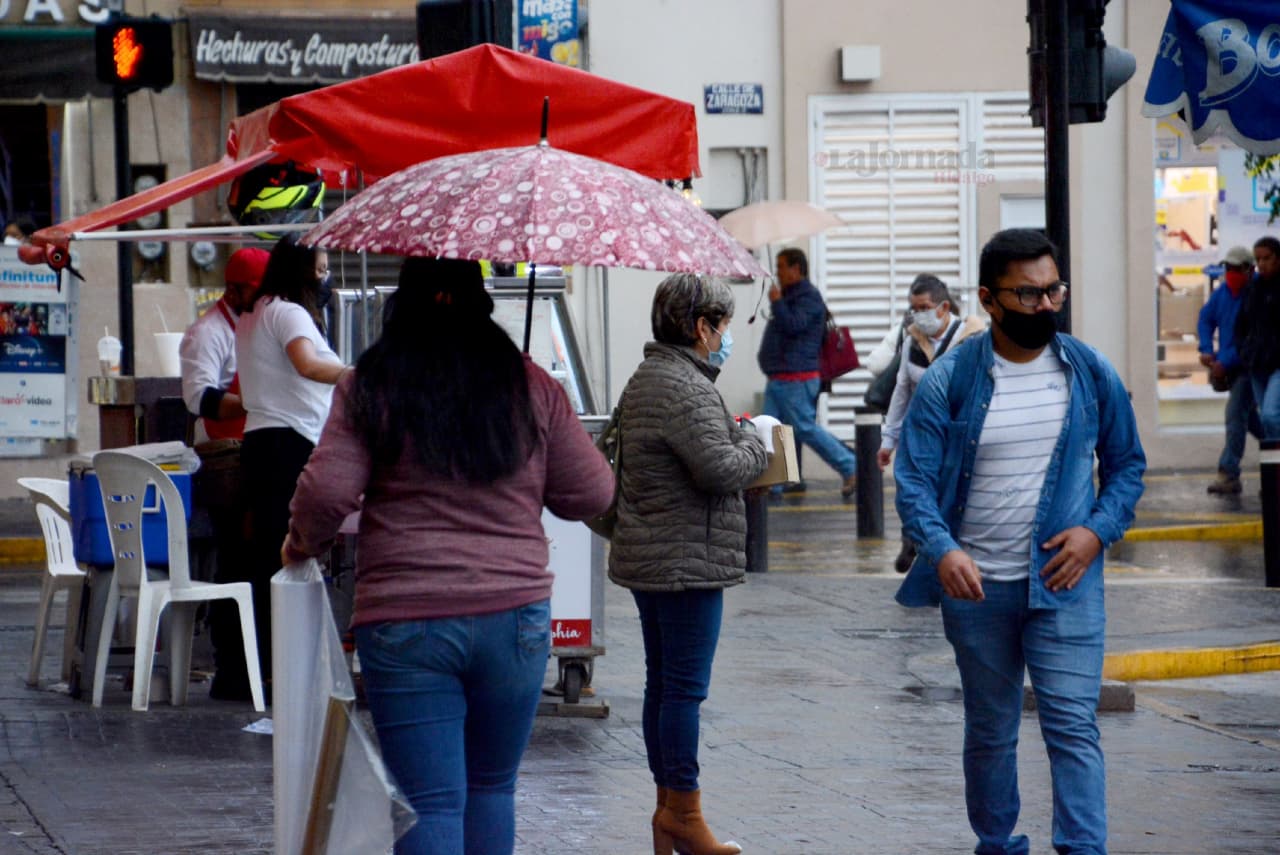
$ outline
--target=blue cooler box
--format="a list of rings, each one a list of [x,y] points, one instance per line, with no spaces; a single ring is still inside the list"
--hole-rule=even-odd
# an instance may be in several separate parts
[[[69,474],[69,496],[75,559],[82,563],[111,566],[115,563],[110,543],[98,477],[90,465],[73,464]],[[143,504],[142,535],[144,553],[147,564],[168,564],[167,515],[160,505],[154,486],[148,486]],[[168,472],[182,498],[185,517],[189,522],[192,512],[191,473]]]

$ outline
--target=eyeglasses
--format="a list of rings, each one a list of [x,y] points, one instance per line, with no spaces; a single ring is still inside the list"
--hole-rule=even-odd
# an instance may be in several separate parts
[[[1059,306],[1064,302],[1068,293],[1068,283],[1064,281],[1059,281],[1043,288],[1027,285],[1012,287],[991,287],[991,291],[1006,291],[1014,293],[1023,307],[1037,308],[1046,296],[1052,305]]]

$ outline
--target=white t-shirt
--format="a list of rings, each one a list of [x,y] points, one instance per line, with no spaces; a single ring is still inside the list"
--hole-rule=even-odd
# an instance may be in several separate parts
[[[995,354],[993,368],[994,389],[978,446],[967,504],[963,512],[959,536],[960,545],[973,558],[985,580],[1012,581],[1029,577],[1031,542],[1036,511],[1051,456],[1060,435],[1070,396],[1065,371],[1057,355],[1048,347],[1035,359],[1027,363],[1013,363]]]
[[[225,390],[229,387],[236,372],[234,314],[229,321],[221,309],[225,305],[220,301],[209,309],[189,327],[180,343],[180,357],[183,398],[191,415],[199,416],[201,401],[208,387]],[[196,440],[200,441],[208,438],[203,419],[197,421]]]
[[[241,314],[238,320],[235,346],[242,401],[247,414],[245,433],[268,427],[289,427],[316,444],[328,414],[333,391],[332,385],[309,380],[298,373],[286,353],[287,344],[303,337],[312,343],[319,358],[337,363],[341,361],[329,346],[306,310],[299,305],[272,297],[264,297],[257,302],[253,311]]]

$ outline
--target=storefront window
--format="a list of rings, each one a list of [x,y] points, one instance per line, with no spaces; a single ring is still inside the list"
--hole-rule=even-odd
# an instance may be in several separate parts
[[[1221,426],[1225,394],[1211,389],[1207,370],[1199,364],[1198,315],[1214,288],[1223,287],[1223,258],[1232,246],[1251,248],[1260,237],[1277,232],[1268,222],[1267,183],[1250,175],[1245,165],[1245,152],[1225,139],[1215,138],[1195,147],[1185,132],[1163,122],[1158,125],[1155,140],[1156,167],[1154,185],[1156,216],[1154,235],[1159,420],[1162,425]]]

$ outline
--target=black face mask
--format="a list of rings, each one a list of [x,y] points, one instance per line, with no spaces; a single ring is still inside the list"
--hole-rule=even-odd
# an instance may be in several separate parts
[[[1005,308],[1000,320],[992,320],[1013,343],[1027,350],[1038,350],[1047,345],[1057,332],[1056,313],[1049,311],[1039,311],[1033,314],[1015,312]]]
[[[332,296],[331,275],[327,275],[317,281],[316,305],[318,309],[323,310],[330,302]]]

